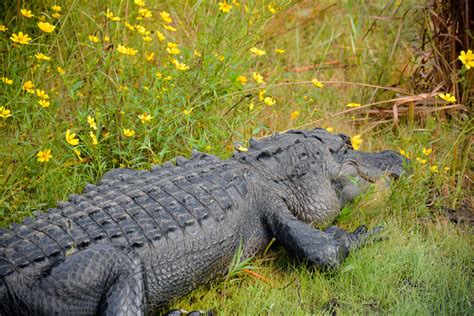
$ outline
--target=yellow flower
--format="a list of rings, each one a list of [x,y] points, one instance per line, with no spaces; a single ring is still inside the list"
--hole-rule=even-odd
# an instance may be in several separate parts
[[[186,116],[189,116],[193,110],[193,108],[192,108],[188,110],[186,109],[184,109],[183,112]]]
[[[180,63],[178,60],[174,59],[173,59],[172,63],[175,65],[176,69],[177,69],[181,71],[185,71],[189,69],[190,67],[188,66],[184,63]]]
[[[259,56],[265,55],[267,53],[263,50],[261,50],[255,47],[254,47],[250,49],[250,53],[251,52],[256,55]]]
[[[255,72],[253,72],[253,76],[252,74],[254,80],[258,83],[260,84],[264,83],[263,76]]]
[[[359,150],[360,147],[363,141],[360,134],[358,134],[351,137],[352,148],[353,146],[354,150]]]
[[[274,6],[274,3],[270,3],[268,6],[268,10],[273,14],[275,14],[277,11]]]
[[[135,131],[132,129],[123,129],[123,135],[126,137],[133,137],[135,135]]]
[[[254,103],[250,103],[249,106],[249,110],[252,111],[254,109],[255,105]]]
[[[58,5],[54,5],[51,7],[53,11],[60,12],[62,9],[62,7]]]
[[[135,31],[135,27],[132,25],[127,21],[125,21],[125,26],[129,29],[133,31]]]
[[[59,74],[64,75],[65,74],[65,70],[61,67],[59,66],[55,69],[57,70]]]
[[[1,24],[0,25],[0,32],[4,32],[8,30],[8,29],[5,25]]]
[[[416,157],[415,161],[416,160],[418,162],[422,164],[426,164],[427,160],[425,159],[419,158],[421,157]]]
[[[176,46],[178,46],[178,44],[172,42],[168,42],[166,51],[170,54],[172,55],[176,55],[180,53],[180,49]]]
[[[399,152],[401,155],[408,159],[410,159],[410,158],[406,151],[402,149],[400,149]]]
[[[155,57],[155,53],[153,52],[149,52],[148,54],[148,51],[145,55],[147,61],[153,61],[154,57]]]
[[[37,155],[37,161],[42,163],[47,162],[52,158],[51,150],[47,149],[48,150],[43,150],[38,152]]]
[[[429,170],[434,173],[438,173],[439,170],[438,169],[437,165],[434,165],[430,166]]]
[[[262,101],[264,100],[264,96],[266,92],[266,91],[267,90],[263,89],[259,91],[259,100]]]
[[[134,0],[134,3],[139,6],[145,6],[146,4],[144,0]]]
[[[53,32],[55,28],[55,26],[47,22],[38,22],[37,24],[40,29],[44,32],[49,33]]]
[[[29,41],[31,41],[31,39],[28,34],[22,32],[18,32],[18,34],[13,33],[11,37],[10,38],[12,41],[21,44],[28,44]]]
[[[226,58],[225,57],[224,55],[220,55],[216,53],[215,52],[214,56],[218,61],[222,61]]]
[[[61,15],[60,13],[53,13],[52,16],[53,17],[57,19],[58,19],[62,16]]]
[[[135,29],[142,35],[149,35],[151,32],[147,30],[144,26],[140,25],[136,24],[138,25],[135,25]]]
[[[50,102],[44,99],[42,99],[38,101],[38,103],[41,107],[46,108],[48,108],[50,106]]]
[[[438,97],[448,102],[449,102],[453,103],[457,101],[456,100],[455,96],[454,96],[449,93],[442,93],[438,95]]]
[[[239,76],[237,77],[237,81],[238,81],[243,85],[247,83],[248,81],[247,77],[243,76]]]
[[[450,169],[449,167],[444,167],[443,170],[446,174]]]
[[[160,42],[162,42],[166,39],[164,35],[159,31],[157,31],[156,34],[157,37]]]
[[[359,107],[362,105],[358,103],[348,103],[346,106],[352,108]]]
[[[293,111],[290,115],[291,120],[297,120],[300,115],[300,112],[298,111]]]
[[[78,158],[80,162],[84,162],[86,160],[81,157],[81,153],[78,149],[74,148],[74,151]]]
[[[219,10],[223,12],[224,13],[229,13],[232,8],[232,5],[228,4],[227,1],[222,1],[224,2],[219,2],[218,4]]]
[[[90,131],[89,134],[92,140],[92,144],[95,145],[99,144],[98,143],[97,137],[96,136],[93,131]]]
[[[42,53],[38,53],[36,55],[35,53],[35,57],[38,59],[43,60],[50,60],[51,58],[47,56]]]
[[[145,124],[151,121],[154,117],[145,112],[145,113],[141,114],[143,115],[138,115],[139,118],[143,124]]]
[[[164,25],[163,23],[163,27],[167,30],[172,32],[176,32],[177,31],[176,28],[173,27],[169,25]]]
[[[12,116],[11,111],[3,106],[0,106],[0,117],[4,119],[5,119]]]
[[[148,36],[144,36],[143,39],[145,42],[149,42],[152,41],[152,37]]]
[[[158,79],[161,79],[163,76],[164,75],[160,72],[156,72],[155,75]]]
[[[277,49],[279,48],[275,49],[275,52],[278,54],[284,54],[285,52],[285,50],[283,49]]]
[[[271,106],[275,104],[276,102],[277,101],[273,98],[268,96],[269,97],[265,97],[264,99],[264,103],[268,105],[269,106]]]
[[[324,87],[323,83],[322,83],[317,79],[313,79],[310,81],[314,84],[313,85],[320,88]]]
[[[139,10],[139,14],[140,14],[142,18],[152,18],[153,16],[151,11],[145,8],[140,8]]]
[[[110,42],[110,37],[108,36],[104,36],[103,41],[106,42]]]
[[[95,120],[92,116],[88,115],[87,120],[88,124],[91,129],[97,130],[97,126]]]
[[[133,56],[139,51],[132,48],[122,45],[118,45],[118,49],[117,49],[119,53],[126,55]]]
[[[423,146],[422,151],[425,156],[429,156],[432,152],[432,148],[424,148]]]
[[[22,15],[28,18],[31,18],[35,15],[33,15],[31,10],[23,9],[20,10],[20,11]]]
[[[120,21],[121,18],[117,16],[114,16],[114,13],[108,9],[107,10],[105,14],[106,17],[110,20],[115,22]]]
[[[468,49],[467,54],[465,51],[461,51],[461,52],[458,58],[465,66],[468,70],[469,69],[472,67],[474,67],[474,55],[472,51],[472,50]]]
[[[170,14],[166,11],[162,11],[159,13],[161,18],[162,18],[165,23],[172,23],[173,21],[171,17],[170,18]]]
[[[23,84],[22,89],[22,90],[32,93],[34,93],[34,89],[35,85],[31,82],[33,81],[27,81]]]
[[[199,51],[195,49],[193,53],[194,55],[194,56],[198,57],[202,57],[202,55]]]
[[[35,90],[37,96],[42,99],[49,99],[49,97],[44,90],[38,89]]]
[[[248,148],[241,145],[239,145],[236,149],[240,152],[247,152],[248,150]]]
[[[6,77],[1,77],[0,80],[6,84],[8,85],[12,85],[13,81],[13,80]]]
[[[79,141],[78,137],[77,139],[76,137],[76,133],[71,133],[70,130],[67,130],[65,136],[66,141],[73,146],[74,146],[78,145]]]
[[[325,129],[330,133],[334,132],[334,128],[330,127],[326,127]]]
[[[100,41],[98,37],[99,36],[92,35],[88,35],[88,39],[92,42],[94,43],[98,43]]]

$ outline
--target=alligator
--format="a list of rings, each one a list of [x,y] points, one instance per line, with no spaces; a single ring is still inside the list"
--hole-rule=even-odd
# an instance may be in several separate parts
[[[82,194],[76,194],[46,212],[35,212],[36,216],[0,232],[0,315],[143,315],[162,310],[172,300],[184,295],[197,287],[225,274],[237,250],[242,250],[242,260],[261,253],[273,238],[295,257],[317,267],[337,269],[351,250],[366,242],[379,228],[369,230],[363,225],[351,233],[331,225],[344,205],[353,200],[371,183],[384,176],[399,178],[405,159],[397,153],[389,150],[373,153],[353,150],[349,136],[332,134],[321,128],[310,130],[291,130],[258,140],[251,139],[248,148],[242,148],[226,161],[204,153],[194,152],[189,160],[178,156],[173,163],[153,166],[150,170],[114,169],[106,173],[96,185],[87,184]]]

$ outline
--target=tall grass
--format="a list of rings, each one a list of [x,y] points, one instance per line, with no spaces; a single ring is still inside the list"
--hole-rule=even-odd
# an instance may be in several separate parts
[[[131,0],[104,1],[61,1],[3,2],[0,23],[8,29],[0,33],[1,74],[0,151],[1,158],[0,223],[2,227],[32,215],[33,210],[52,207],[114,167],[128,167],[145,169],[196,149],[226,158],[232,154],[234,142],[292,128],[320,126],[362,138],[361,149],[369,151],[385,148],[404,151],[413,161],[411,174],[383,194],[370,193],[345,209],[337,224],[349,230],[362,223],[385,226],[385,239],[353,253],[338,272],[320,272],[297,264],[276,246],[266,256],[252,260],[252,274],[242,269],[233,270],[239,278],[212,284],[173,304],[186,309],[215,309],[223,314],[331,314],[335,312],[381,314],[468,314],[472,309],[472,236],[446,219],[444,210],[469,202],[471,191],[469,179],[469,138],[472,133],[472,121],[449,121],[444,114],[451,105],[448,101],[433,97],[438,91],[422,98],[412,94],[411,76],[417,59],[413,48],[418,43],[416,22],[420,19],[419,1],[391,1],[387,3],[291,1],[228,1],[232,8],[227,13],[220,10],[219,1],[172,1],[156,3],[149,1],[143,8]],[[28,80],[49,95],[49,107],[38,104],[44,98],[21,89]],[[20,31],[32,37],[28,44],[15,43],[9,38]],[[52,33],[43,32],[36,24],[42,20],[56,26]],[[37,153],[50,149],[52,157],[41,163]],[[34,17],[24,17],[20,9],[30,9]],[[159,16],[164,11],[169,12],[172,23]],[[348,108],[347,103],[359,103],[360,107]],[[41,52],[51,60],[35,58]],[[179,53],[173,54],[173,43],[177,43]],[[67,130],[77,135],[66,140]],[[59,13],[51,8],[55,4],[61,6]],[[315,86],[313,79],[319,80],[324,87]],[[451,109],[462,109],[462,103]]]

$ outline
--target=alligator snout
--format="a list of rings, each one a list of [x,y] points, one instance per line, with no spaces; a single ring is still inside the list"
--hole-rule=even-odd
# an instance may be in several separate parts
[[[357,162],[359,172],[359,176],[370,182],[374,182],[382,176],[388,176],[392,178],[397,179],[401,176],[404,170],[404,166],[410,161],[398,153],[390,150],[385,150],[377,153],[371,153],[359,151],[352,151],[348,153],[351,159]]]

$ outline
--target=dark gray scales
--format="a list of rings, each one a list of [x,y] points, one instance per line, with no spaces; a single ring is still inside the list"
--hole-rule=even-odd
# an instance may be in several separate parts
[[[386,174],[397,178],[401,173],[404,159],[395,152],[366,153],[352,150],[348,136],[331,134],[322,129],[306,131],[292,131],[257,141],[251,140],[249,152],[237,152],[231,159],[223,160],[196,151],[189,160],[177,158],[175,163],[152,167],[151,171],[116,169],[105,174],[97,185],[87,185],[83,193],[71,196],[69,200],[48,211],[0,233],[0,315],[94,315],[138,315],[152,312],[199,286],[226,273],[238,246],[242,243],[245,258],[261,252],[273,237],[298,258],[319,266],[337,268],[351,250],[361,244],[371,233],[364,226],[351,234],[333,226],[323,231],[315,229],[311,225],[330,226],[342,207],[361,193],[369,183]]]

